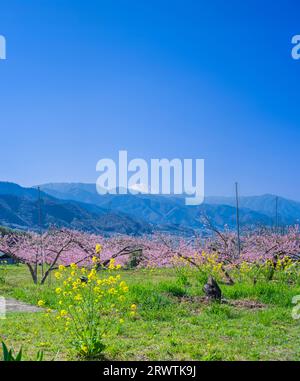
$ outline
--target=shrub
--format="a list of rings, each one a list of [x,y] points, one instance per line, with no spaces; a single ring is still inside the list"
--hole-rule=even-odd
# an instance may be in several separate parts
[[[129,256],[128,263],[127,261],[126,268],[129,269],[133,269],[137,268],[139,264],[143,261],[144,257],[142,251],[143,250],[135,250],[137,251],[133,251]]]

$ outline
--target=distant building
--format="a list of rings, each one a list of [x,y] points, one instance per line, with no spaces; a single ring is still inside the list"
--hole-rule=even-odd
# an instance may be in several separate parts
[[[0,265],[4,263],[9,264],[16,264],[17,262],[17,261],[6,254],[0,252]]]

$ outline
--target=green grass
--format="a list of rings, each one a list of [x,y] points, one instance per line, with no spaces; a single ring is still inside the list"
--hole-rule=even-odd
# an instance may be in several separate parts
[[[291,315],[292,305],[291,300],[293,296],[300,294],[300,287],[276,282],[249,284],[244,283],[231,286],[220,285],[227,301],[249,299],[266,304],[265,308],[252,310],[227,304],[205,304],[201,302],[202,285],[196,282],[196,275],[191,277],[189,286],[183,286],[177,282],[175,270],[169,269],[123,271],[122,276],[130,287],[129,302],[138,304],[138,316],[136,320],[127,320],[105,339],[106,348],[104,354],[107,359],[114,360],[300,360],[300,321],[293,320]],[[44,350],[46,359],[75,360],[75,355],[69,346],[66,334],[54,329],[43,313],[10,313],[5,320],[0,320],[0,338],[17,350],[23,345],[24,359],[34,359],[38,350]],[[49,307],[56,308],[56,298],[53,292],[56,286],[54,281],[43,286],[33,285],[26,268],[22,266],[9,266],[5,283],[0,284],[0,295],[11,297],[34,304],[43,299]]]

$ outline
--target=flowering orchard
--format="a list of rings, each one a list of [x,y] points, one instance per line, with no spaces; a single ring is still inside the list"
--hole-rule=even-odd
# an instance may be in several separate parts
[[[88,261],[95,249],[95,237],[84,233],[67,230],[58,230],[54,229],[42,234],[32,233],[23,233],[15,232],[7,234],[0,238],[0,250],[14,259],[27,265],[31,274],[34,283],[44,283],[51,272],[56,269],[59,264],[70,264],[74,262],[78,264],[80,263],[84,264]]]
[[[236,269],[249,267],[253,268],[267,266],[270,280],[273,276],[276,268],[283,267],[283,262],[292,267],[299,260],[300,246],[300,235],[298,227],[291,227],[285,234],[277,234],[268,230],[262,230],[258,232],[250,232],[241,236],[241,254],[238,256],[236,235],[231,232],[217,232],[213,237],[187,239],[179,237],[155,234],[151,236],[138,237],[124,236],[119,235],[107,238],[77,231],[52,229],[43,234],[31,233],[9,233],[0,238],[0,251],[27,265],[30,271],[34,283],[44,283],[51,272],[57,270],[59,265],[68,267],[73,263],[80,267],[92,268],[93,264],[92,259],[95,255],[95,247],[101,245],[102,250],[96,253],[98,259],[97,270],[109,266],[110,260],[114,259],[125,268],[133,254],[140,253],[139,260],[135,262],[139,268],[176,267],[185,265],[203,270],[206,266],[213,271],[220,273],[229,282],[233,281],[229,273]]]
[[[7,232],[0,237],[0,251],[27,266],[33,281],[38,287],[33,285],[21,290],[33,302],[44,308],[46,323],[51,329],[71,350],[72,355],[79,356],[86,359],[101,358],[109,353],[113,341],[118,348],[128,326],[133,331],[140,326],[136,323],[154,319],[158,323],[163,312],[163,319],[173,319],[172,327],[182,326],[182,308],[187,305],[187,315],[194,310],[193,303],[201,303],[208,284],[207,280],[213,278],[220,284],[227,301],[231,296],[249,294],[255,299],[262,297],[262,290],[266,290],[264,298],[273,303],[273,298],[282,303],[282,298],[289,298],[295,290],[299,290],[300,272],[300,235],[298,227],[292,227],[283,234],[277,234],[269,230],[264,230],[242,234],[239,251],[236,235],[230,231],[220,232],[216,231],[211,237],[194,237],[190,239],[174,236],[159,234],[137,237],[117,235],[112,237],[104,237],[81,232],[62,229],[52,229],[42,234],[18,232]],[[209,314],[224,308],[221,304],[208,309]],[[151,271],[142,271],[125,272],[124,269],[151,269]],[[55,282],[45,282],[52,273]],[[14,277],[15,269],[11,268],[11,273]],[[169,268],[158,272],[159,268]],[[144,337],[142,343],[144,349],[145,342]],[[18,270],[25,271],[22,266]],[[142,324],[143,328],[150,324]]]
[[[0,237],[0,251],[6,254],[17,261],[22,263],[28,266],[30,273],[35,284],[39,283],[44,284],[51,272],[57,270],[59,265],[63,265],[68,267],[73,263],[81,267],[91,267],[93,263],[92,258],[96,254],[99,258],[100,250],[96,249],[100,245],[102,249],[101,254],[101,259],[98,263],[98,268],[107,266],[112,259],[130,255],[134,251],[140,250],[140,241],[127,237],[117,237],[110,239],[105,239],[102,237],[82,232],[63,229],[52,229],[42,234],[12,232]]]

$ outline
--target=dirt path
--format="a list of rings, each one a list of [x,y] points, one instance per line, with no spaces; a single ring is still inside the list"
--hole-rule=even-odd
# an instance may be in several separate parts
[[[5,300],[6,308],[6,312],[39,312],[43,311],[43,309],[36,306],[21,302],[15,299],[10,298],[6,298]]]

